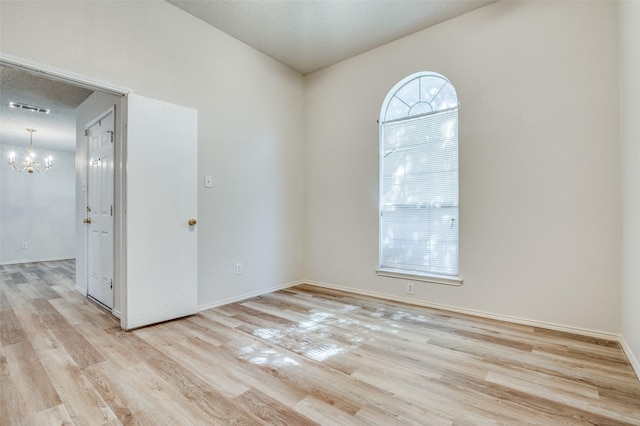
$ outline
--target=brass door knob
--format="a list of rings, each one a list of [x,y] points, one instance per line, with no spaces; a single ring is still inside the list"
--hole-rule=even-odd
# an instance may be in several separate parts
[[[188,222],[189,226],[193,226],[197,224],[197,220],[192,218],[191,220],[190,218]]]
[[[82,221],[86,224],[90,224],[92,223],[92,219],[90,218],[86,218]]]

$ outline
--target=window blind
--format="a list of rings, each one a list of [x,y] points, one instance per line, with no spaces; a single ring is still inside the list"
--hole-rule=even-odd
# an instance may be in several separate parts
[[[420,273],[454,276],[458,273],[458,110],[454,108],[443,112],[381,124],[380,264],[382,269],[398,269]]]

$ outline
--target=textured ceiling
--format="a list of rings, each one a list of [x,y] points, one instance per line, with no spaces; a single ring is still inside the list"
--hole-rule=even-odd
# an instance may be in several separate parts
[[[167,0],[167,1],[303,74],[307,74],[488,4],[495,0],[234,0]],[[25,128],[35,128],[34,148],[75,151],[75,108],[91,94],[90,90],[55,81],[14,68],[0,66],[0,143],[28,146],[29,134]],[[10,100],[51,109],[48,115],[9,108]]]
[[[74,152],[76,143],[75,109],[90,95],[92,91],[34,75],[19,69],[4,66],[0,66],[0,143],[21,146],[29,146],[29,133],[25,128],[32,128],[37,130],[33,136],[33,143],[35,151],[51,149]],[[45,114],[26,110],[11,108],[8,103],[12,101],[46,108],[51,110],[50,114]]]
[[[492,2],[483,0],[261,0],[165,0],[174,5],[279,61],[303,74],[307,74],[431,26],[463,14]]]

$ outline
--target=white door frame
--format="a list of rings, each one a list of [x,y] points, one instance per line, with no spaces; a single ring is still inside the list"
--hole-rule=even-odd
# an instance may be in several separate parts
[[[126,275],[126,210],[125,206],[126,182],[126,134],[125,119],[127,115],[127,96],[133,90],[94,79],[66,70],[59,69],[51,66],[0,52],[0,64],[20,69],[41,75],[42,77],[86,88],[90,90],[105,92],[122,97],[118,115],[122,119],[116,120],[116,134],[115,149],[115,177],[114,200],[115,205],[114,214],[114,282],[120,289],[120,304],[122,311],[120,315],[120,322],[122,329],[126,323],[125,297]],[[86,246],[81,249],[86,251]]]

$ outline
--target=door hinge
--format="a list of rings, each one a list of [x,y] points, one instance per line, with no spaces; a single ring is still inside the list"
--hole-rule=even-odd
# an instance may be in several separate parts
[[[108,132],[110,135],[110,142],[113,143],[114,143],[114,131],[108,131]]]
[[[113,279],[111,279],[110,282],[110,287],[112,290],[113,286]]]
[[[90,135],[90,131],[89,129],[85,129],[84,132],[84,136],[88,136]]]
[[[111,205],[110,208],[110,215],[113,216],[113,205]]]

